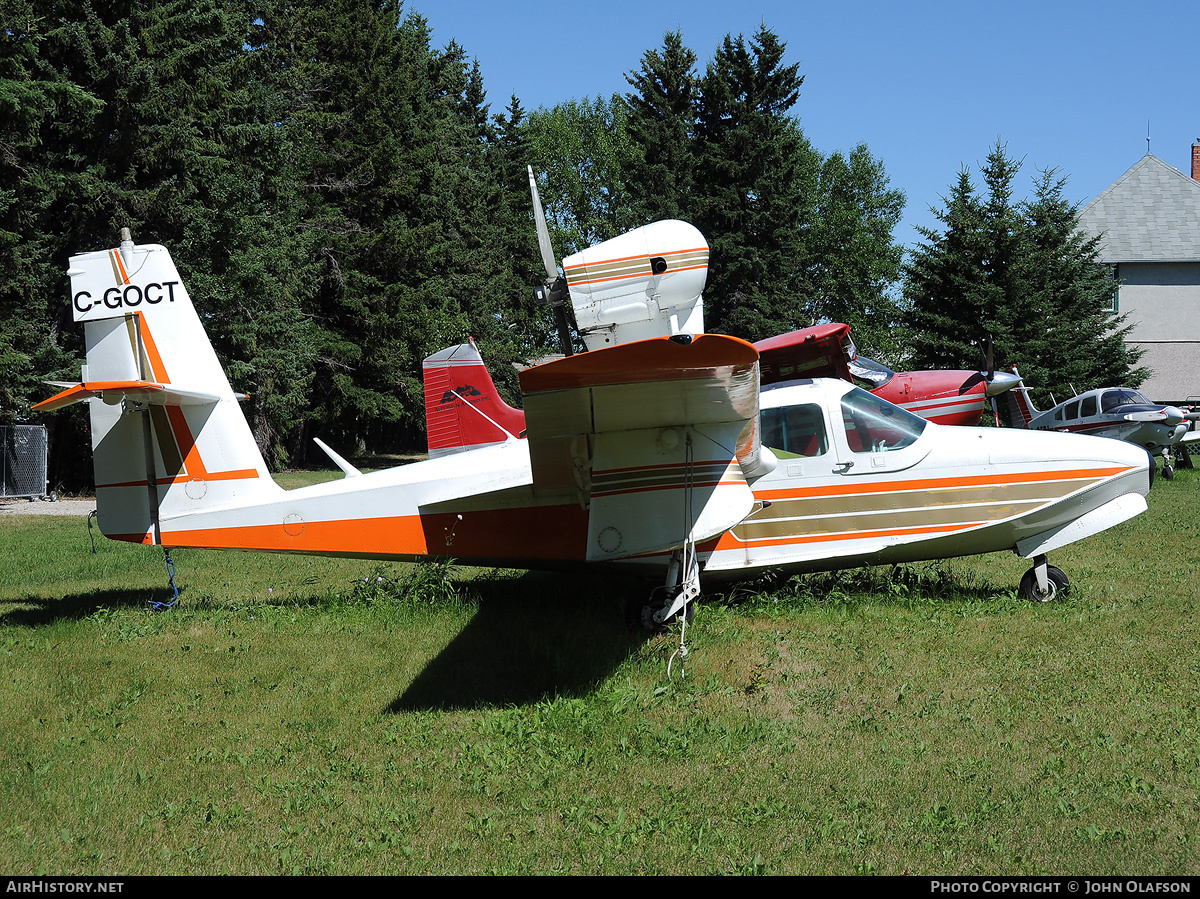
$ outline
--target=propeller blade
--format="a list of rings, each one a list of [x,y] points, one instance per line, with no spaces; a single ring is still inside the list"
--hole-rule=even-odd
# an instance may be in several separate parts
[[[532,166],[527,166],[539,247],[547,277],[547,284],[553,283],[558,277],[557,263],[550,240],[548,228],[535,177]]]

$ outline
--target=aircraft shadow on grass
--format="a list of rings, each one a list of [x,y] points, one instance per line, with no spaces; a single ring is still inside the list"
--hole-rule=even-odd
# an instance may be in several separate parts
[[[570,695],[586,692],[653,636],[630,618],[627,607],[640,608],[647,592],[646,581],[617,577],[593,577],[585,579],[565,574],[530,572],[513,580],[472,582],[472,590],[478,597],[478,610],[470,622],[383,711],[393,713],[421,710],[446,710],[528,703],[547,697]]]
[[[50,625],[61,620],[74,620],[84,618],[103,608],[111,609],[124,608],[144,608],[151,604],[170,604],[174,598],[174,593],[169,587],[134,590],[122,589],[107,589],[67,595],[60,598],[48,598],[41,595],[0,601],[0,607],[9,606],[8,611],[0,612],[0,626],[40,627]]]

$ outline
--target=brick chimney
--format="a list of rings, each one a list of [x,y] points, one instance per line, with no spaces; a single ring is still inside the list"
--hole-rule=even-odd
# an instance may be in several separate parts
[[[1191,173],[1191,177],[1195,180],[1200,181],[1200,137],[1192,144]]]

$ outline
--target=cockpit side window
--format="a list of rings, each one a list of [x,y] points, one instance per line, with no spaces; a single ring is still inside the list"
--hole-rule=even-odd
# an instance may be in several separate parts
[[[860,389],[855,389],[843,395],[841,403],[842,414],[848,444],[851,451],[864,453],[894,451],[909,446],[920,436],[927,424],[925,420]]]
[[[829,447],[822,408],[816,404],[801,404],[797,405],[762,409],[760,415],[762,442],[778,455],[785,457],[817,456],[825,453]]]
[[[1080,414],[1081,417],[1089,417],[1097,415],[1097,399],[1095,395],[1084,397],[1081,403]]]
[[[1079,403],[1076,401],[1069,404],[1065,407],[1064,415],[1065,419],[1070,420],[1074,419],[1078,417],[1078,409]]]

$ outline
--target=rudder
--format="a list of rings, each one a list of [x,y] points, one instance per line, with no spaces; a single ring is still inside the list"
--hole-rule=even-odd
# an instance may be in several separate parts
[[[431,458],[505,442],[520,436],[525,427],[524,411],[509,406],[500,396],[473,341],[440,351],[423,360],[423,373],[428,451]]]

